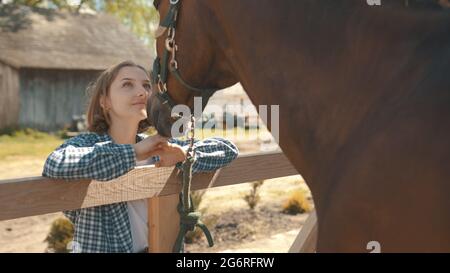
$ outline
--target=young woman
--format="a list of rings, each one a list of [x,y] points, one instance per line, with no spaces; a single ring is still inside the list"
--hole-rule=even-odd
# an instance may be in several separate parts
[[[188,142],[159,136],[147,136],[141,133],[148,129],[146,105],[151,88],[148,73],[144,68],[129,61],[125,61],[108,69],[101,74],[94,84],[89,87],[91,97],[87,113],[88,133],[81,134],[68,140],[48,156],[43,171],[43,176],[55,178],[74,179],[87,178],[103,181],[107,181],[118,177],[133,169],[138,161],[154,158],[157,162],[155,166],[180,166],[186,155]],[[148,238],[147,207],[145,200],[138,200],[80,209],[64,212],[74,225],[75,232],[72,247],[72,252],[143,252],[147,247]],[[231,142],[221,138],[210,138],[202,141],[196,140],[194,146],[197,159],[193,166],[193,172],[211,171],[225,166],[237,157],[239,149]]]

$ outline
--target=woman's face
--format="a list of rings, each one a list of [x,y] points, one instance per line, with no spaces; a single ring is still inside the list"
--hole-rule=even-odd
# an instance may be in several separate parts
[[[119,71],[116,77],[111,84],[108,96],[103,101],[104,105],[108,110],[112,122],[119,119],[138,123],[142,120],[147,118],[147,112],[146,108],[148,96],[151,89],[150,81],[147,75],[141,68],[135,67],[122,67]]]

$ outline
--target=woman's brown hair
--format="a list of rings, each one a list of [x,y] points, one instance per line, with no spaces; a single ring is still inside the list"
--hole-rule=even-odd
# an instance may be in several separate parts
[[[139,65],[138,65],[131,61],[123,61],[103,71],[95,81],[88,86],[87,92],[90,97],[86,115],[87,121],[87,131],[94,132],[100,134],[105,134],[109,128],[110,122],[109,115],[101,105],[100,100],[102,96],[106,97],[109,93],[110,87],[122,67],[137,67],[143,70],[149,78],[150,77],[149,73],[146,69]],[[147,131],[151,125],[148,118],[139,122],[138,133],[141,133]]]

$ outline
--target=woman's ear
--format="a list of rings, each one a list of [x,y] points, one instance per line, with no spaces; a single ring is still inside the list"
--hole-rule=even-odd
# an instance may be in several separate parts
[[[104,110],[105,108],[105,99],[103,95],[101,95],[99,101],[100,105]]]
[[[110,104],[107,98],[103,95],[101,95],[100,98],[100,106],[105,110],[109,110],[110,106]]]

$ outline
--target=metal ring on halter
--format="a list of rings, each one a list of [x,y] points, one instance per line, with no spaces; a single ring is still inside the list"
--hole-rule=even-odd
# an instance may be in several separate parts
[[[159,80],[157,84],[158,88],[160,93],[164,93],[167,92],[167,85],[160,80]]]
[[[170,4],[174,5],[178,3],[180,1],[178,0],[170,0]]]
[[[175,47],[175,41],[172,39],[168,38],[165,40],[165,44],[166,48],[169,52],[173,52]]]
[[[175,70],[179,69],[178,68],[178,65],[176,60],[174,59],[172,60],[171,60],[169,64],[171,67],[172,68]]]

